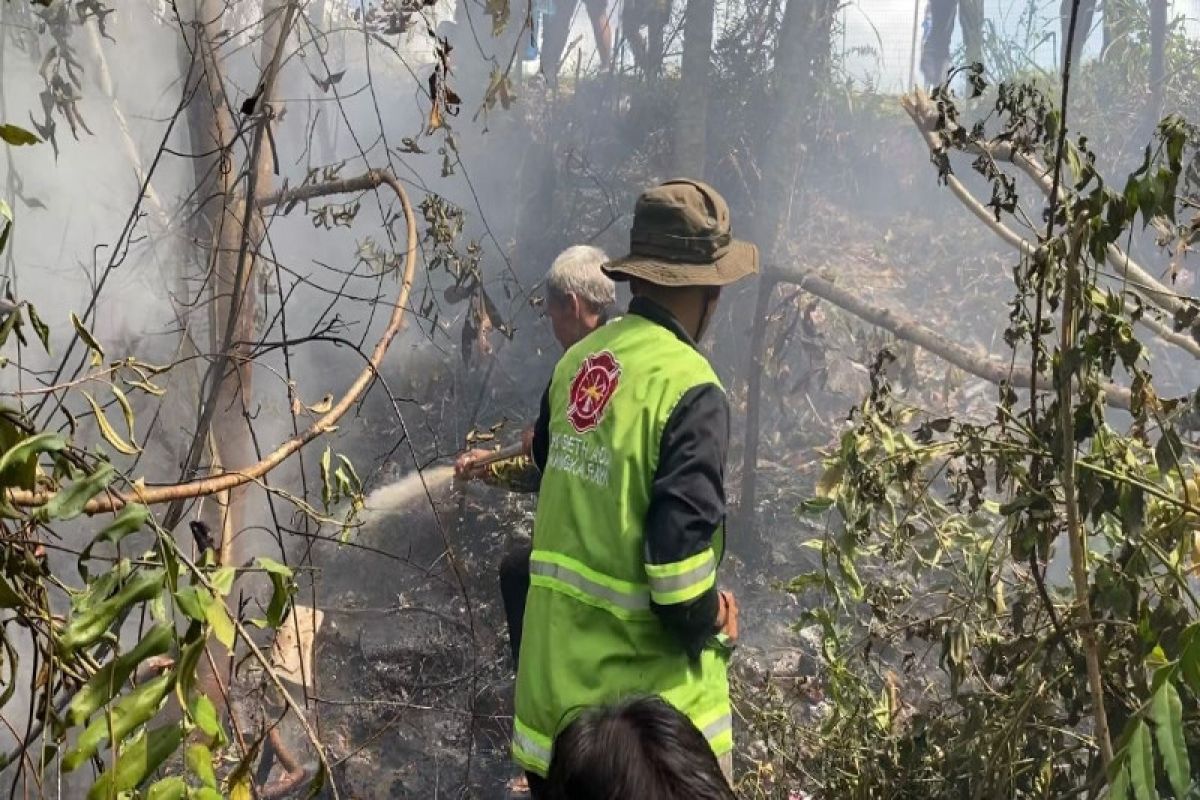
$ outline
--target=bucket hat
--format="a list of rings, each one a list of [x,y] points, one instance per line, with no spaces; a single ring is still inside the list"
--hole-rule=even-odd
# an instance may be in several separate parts
[[[688,179],[672,179],[644,192],[637,200],[630,236],[630,251],[628,255],[604,265],[603,270],[613,280],[641,279],[660,286],[724,286],[758,271],[758,249],[750,242],[732,239],[729,208],[723,197],[712,187],[700,181]]]

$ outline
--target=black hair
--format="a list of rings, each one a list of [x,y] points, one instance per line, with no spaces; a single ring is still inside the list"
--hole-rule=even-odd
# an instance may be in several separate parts
[[[585,710],[556,737],[545,787],[546,800],[736,800],[705,737],[685,715],[659,697],[640,697],[614,705]]]

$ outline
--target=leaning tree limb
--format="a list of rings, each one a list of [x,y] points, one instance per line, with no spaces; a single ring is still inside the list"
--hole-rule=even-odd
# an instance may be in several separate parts
[[[954,174],[948,174],[943,178],[951,192],[970,212],[1003,241],[1019,251],[1023,256],[1032,257],[1036,251],[1036,246],[1006,225],[996,219],[995,215],[977,199]],[[1200,359],[1200,344],[1192,336],[1175,331],[1155,318],[1143,314],[1137,321],[1164,340],[1185,350],[1195,357]],[[918,127],[931,153],[940,151],[941,147],[934,133],[923,125]],[[1014,163],[1031,165],[1028,171],[1041,185],[1045,175],[1037,172],[1038,167],[1025,156],[1016,155]],[[1046,191],[1051,191],[1047,184]]]
[[[777,265],[770,268],[770,276],[779,281],[792,283],[809,292],[876,326],[887,330],[899,338],[917,345],[969,373],[997,385],[1006,383],[1014,387],[1029,388],[1032,384],[1032,370],[992,357],[978,354],[925,326],[903,313],[886,307],[871,304],[819,274],[795,265]],[[1102,385],[1104,402],[1113,407],[1128,410],[1131,405],[1131,394],[1128,388],[1109,383]],[[1049,386],[1049,377],[1039,376],[1039,384]]]
[[[1196,300],[1182,296],[1163,284],[1118,246],[1112,243],[1107,249],[1107,261],[1133,290],[1147,301],[1175,317],[1187,317]],[[1018,148],[1012,142],[991,142],[966,139],[969,143],[963,146],[964,152],[1010,163],[1022,170],[1048,196],[1055,190],[1049,171],[1035,154]],[[948,187],[960,202],[1004,241],[1027,255],[1031,254],[1035,246],[997,220],[952,173],[945,177]],[[921,133],[931,153],[944,152],[945,144],[937,134],[938,112],[927,94],[919,90],[901,98],[901,104]],[[1138,321],[1165,341],[1185,349],[1195,357],[1200,358],[1200,322],[1191,324],[1188,334],[1182,334],[1151,318],[1143,315]]]
[[[257,481],[313,440],[331,431],[373,382],[391,343],[401,329],[415,276],[418,242],[415,217],[408,197],[398,181],[389,171],[376,170],[354,181],[355,190],[386,185],[399,197],[406,223],[407,246],[400,288],[387,326],[373,349],[365,368],[331,409],[304,430],[282,443],[258,462],[243,469],[222,472],[194,480],[168,485],[150,487],[125,493],[111,492],[93,499],[85,506],[85,513],[93,514],[117,510],[130,503],[157,504],[212,495]],[[44,505],[56,494],[51,491],[33,491],[8,489],[6,498],[13,506],[29,508]],[[341,187],[348,181],[337,181],[304,188],[312,197],[350,191]],[[284,192],[264,198],[262,205],[269,205],[274,200],[287,199],[288,193]]]

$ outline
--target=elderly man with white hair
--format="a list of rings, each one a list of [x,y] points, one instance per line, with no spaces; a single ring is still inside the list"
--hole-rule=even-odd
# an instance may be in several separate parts
[[[609,259],[602,249],[588,245],[576,245],[566,249],[555,259],[544,280],[546,308],[554,336],[564,351],[606,322],[609,311],[615,303],[615,284],[600,269]],[[490,485],[521,492],[536,492],[540,476],[530,457],[532,427],[523,434],[524,452],[517,457],[480,466],[476,462],[492,453],[488,450],[474,449],[460,455],[455,464],[456,477],[461,480],[478,479]]]
[[[615,283],[603,273],[602,267],[609,259],[602,249],[586,245],[577,245],[566,249],[555,259],[545,279],[545,308],[555,337],[564,351],[607,322],[610,309],[616,304]],[[523,453],[513,458],[480,466],[476,462],[491,452],[475,448],[460,456],[455,465],[456,477],[461,480],[475,479],[496,487],[518,492],[536,492],[540,484],[541,474],[532,459],[533,430],[531,426],[523,433]],[[523,617],[530,584],[531,542],[527,542],[512,549],[502,560],[499,569],[500,588],[509,635],[514,670],[519,657]],[[522,777],[509,785],[510,796],[523,796],[528,790]]]
[[[546,310],[555,337],[564,351],[606,322],[610,310],[615,303],[615,284],[600,269],[609,260],[604,251],[594,246],[578,245],[567,248],[555,259],[544,281]],[[540,483],[540,473],[531,458],[532,427],[523,434],[523,453],[513,458],[480,466],[476,462],[492,451],[473,449],[461,455],[455,463],[456,475],[461,481],[475,479],[496,487],[518,492],[536,492]],[[531,547],[527,544],[512,550],[500,564],[500,581],[514,665],[518,659],[522,618],[529,585],[529,558]]]

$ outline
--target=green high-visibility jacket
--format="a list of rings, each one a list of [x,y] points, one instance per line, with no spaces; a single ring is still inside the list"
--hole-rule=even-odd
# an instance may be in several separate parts
[[[534,531],[530,587],[524,619],[517,682],[513,745],[514,760],[528,771],[546,775],[554,737],[580,709],[640,694],[658,694],[690,717],[720,757],[733,747],[727,673],[727,651],[719,646],[708,647],[693,661],[650,607],[688,602],[714,587],[724,536],[719,530],[711,547],[674,564],[645,564],[644,527],[663,431],[677,403],[691,388],[720,382],[706,358],[663,326],[633,313],[597,330],[567,351],[556,367],[549,387],[549,449],[543,473]]]

